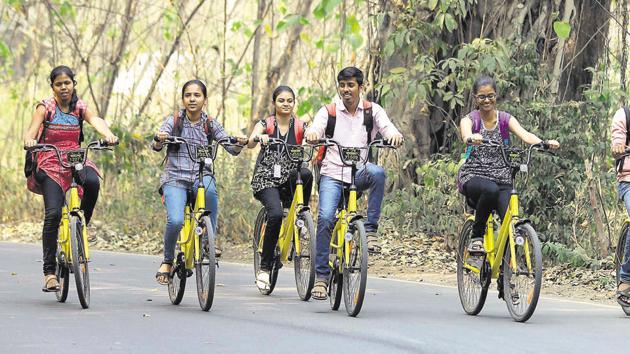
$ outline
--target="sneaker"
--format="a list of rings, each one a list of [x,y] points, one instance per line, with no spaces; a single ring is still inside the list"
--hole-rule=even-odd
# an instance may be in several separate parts
[[[380,238],[379,234],[375,231],[369,231],[365,233],[367,237],[368,252],[372,254],[377,254],[381,252],[382,247],[380,243]]]
[[[264,291],[268,291],[270,288],[270,272],[266,270],[261,270],[257,273],[256,280],[256,284],[259,290]]]

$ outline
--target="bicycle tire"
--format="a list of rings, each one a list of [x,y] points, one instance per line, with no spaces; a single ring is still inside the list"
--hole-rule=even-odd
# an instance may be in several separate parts
[[[310,211],[304,211],[297,217],[305,223],[301,230],[298,228],[300,243],[301,254],[295,254],[295,246],[293,258],[296,287],[299,297],[303,301],[307,301],[311,298],[311,293],[315,280],[315,257],[316,253],[315,230],[314,222]]]
[[[468,260],[468,245],[470,241],[474,220],[466,220],[459,235],[459,241],[457,257],[457,280],[460,302],[465,313],[473,316],[479,314],[483,308],[487,297],[488,288],[490,283],[490,273],[487,264],[485,257],[482,264],[483,270],[477,274],[468,269],[464,268],[464,262]]]
[[[184,254],[181,250],[181,246],[177,243],[175,248],[175,252],[176,256],[172,267],[171,274],[168,279],[168,290],[170,302],[174,305],[179,305],[183,298],[185,291],[187,278],[186,273]]]
[[[628,230],[630,226],[630,223],[624,222],[622,229],[620,233],[615,254],[616,282],[615,283],[617,287],[620,283],[620,272],[622,264],[624,264],[626,260],[625,257],[625,252],[627,237]],[[628,316],[630,316],[630,307],[626,306],[621,306],[624,313]]]
[[[353,240],[350,244],[350,264],[342,263],[343,275],[343,291],[345,308],[349,316],[356,317],[361,310],[365,296],[368,272],[368,262],[367,237],[364,225],[362,220],[355,220],[351,225],[351,229],[353,236]]]
[[[200,237],[200,260],[195,264],[196,272],[197,293],[200,306],[203,311],[208,311],[212,307],[214,295],[215,287],[216,268],[214,235],[211,221],[208,216],[204,216],[199,225],[203,231]]]
[[[70,222],[72,262],[72,272],[73,270],[76,285],[78,298],[81,305],[84,309],[88,308],[90,304],[90,294],[89,271],[88,261],[85,256],[85,251],[82,233],[82,224],[80,218],[77,216],[71,216]]]
[[[532,316],[535,310],[539,299],[542,281],[542,256],[541,245],[536,232],[528,222],[515,227],[515,248],[517,268],[517,274],[514,278],[514,271],[510,265],[511,259],[511,254],[508,242],[503,259],[503,271],[504,299],[510,314],[515,321],[520,322],[525,322]],[[533,273],[529,271],[525,255],[525,246],[529,241],[529,247],[530,261]],[[526,283],[532,283],[533,287],[532,289],[521,291]],[[523,237],[523,244],[519,245],[518,236]]]
[[[69,270],[66,266],[64,262],[59,260],[60,255],[58,252],[57,259],[57,263],[56,274],[60,287],[55,293],[57,301],[63,303],[67,300],[69,289]]]

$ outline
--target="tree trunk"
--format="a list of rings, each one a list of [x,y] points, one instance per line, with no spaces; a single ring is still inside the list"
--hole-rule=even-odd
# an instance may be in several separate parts
[[[115,54],[112,58],[109,65],[110,67],[110,74],[105,83],[102,96],[103,100],[101,106],[101,113],[103,118],[106,117],[111,99],[114,84],[119,72],[121,60],[125,52],[133,23],[133,19],[135,15],[136,6],[133,5],[137,3],[133,0],[128,0],[125,9],[125,14],[122,19],[123,21],[121,34]]]
[[[273,67],[269,71],[266,76],[266,84],[260,99],[257,104],[258,108],[253,120],[250,124],[250,131],[253,127],[258,119],[269,113],[272,107],[271,102],[271,97],[272,91],[277,85],[281,72],[289,63],[293,58],[295,48],[300,39],[300,35],[304,27],[301,23],[297,23],[291,30],[287,44],[283,53]],[[301,2],[299,9],[299,15],[303,17],[308,17],[313,0],[305,0]]]
[[[258,82],[259,61],[260,55],[260,49],[262,33],[262,23],[266,5],[266,0],[258,0],[257,21],[259,24],[255,32],[254,39],[254,45],[252,57],[251,91],[251,100],[250,121],[254,121],[256,117],[255,118],[255,113],[257,110],[257,96],[259,87]]]

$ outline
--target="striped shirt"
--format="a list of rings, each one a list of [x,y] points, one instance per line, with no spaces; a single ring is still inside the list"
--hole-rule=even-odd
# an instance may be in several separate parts
[[[177,151],[169,151],[167,154],[166,164],[160,179],[160,186],[168,185],[186,188],[191,188],[198,179],[199,165],[196,161],[191,160],[186,146],[182,144]],[[186,117],[185,110],[181,110],[179,116],[182,121],[183,125],[181,133],[181,137],[195,144],[202,145],[209,145],[204,126],[208,117],[206,113],[202,112],[201,118],[198,123],[193,123]],[[223,139],[229,136],[219,122],[213,119],[209,122],[210,133],[210,142]],[[173,115],[170,115],[162,124],[160,131],[171,133],[173,129],[174,121]],[[242,149],[237,147],[229,146],[224,148],[232,155],[238,155]],[[204,176],[211,175],[211,165],[207,165],[203,173]],[[190,146],[192,155],[196,156],[196,146]]]

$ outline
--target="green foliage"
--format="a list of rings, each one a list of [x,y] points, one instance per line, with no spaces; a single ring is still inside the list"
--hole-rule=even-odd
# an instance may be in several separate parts
[[[338,5],[341,4],[342,0],[321,0],[320,2],[313,11],[313,14],[317,19],[322,20],[329,16]]]
[[[553,24],[553,29],[557,36],[561,39],[566,39],[570,36],[571,26],[568,22],[564,21],[555,21]]]
[[[2,41],[0,41],[0,59],[6,60],[10,58],[9,57],[11,53],[9,47]]]

